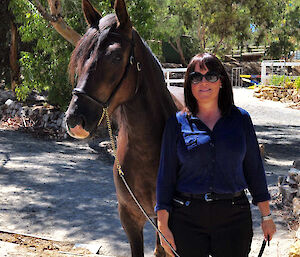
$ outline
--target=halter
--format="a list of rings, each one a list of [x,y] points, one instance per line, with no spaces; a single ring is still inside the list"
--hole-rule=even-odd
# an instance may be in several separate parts
[[[127,76],[131,65],[132,67],[135,61],[134,52],[134,45],[135,47],[134,38],[134,34],[132,30],[132,40],[127,37],[122,36],[122,39],[124,39],[129,42],[131,46],[130,53],[125,70],[120,80],[117,85],[113,90],[111,94],[105,102],[103,102],[90,95],[86,93],[84,89],[79,88],[75,88],[73,89],[72,94],[76,96],[82,95],[90,99],[103,107],[107,108],[109,105],[112,99],[119,89],[121,87],[122,83]],[[139,73],[141,71],[141,67],[140,62],[136,62],[136,66]],[[107,34],[113,35],[120,36],[120,34],[114,32],[110,32]],[[136,87],[135,94],[137,93],[138,87]]]

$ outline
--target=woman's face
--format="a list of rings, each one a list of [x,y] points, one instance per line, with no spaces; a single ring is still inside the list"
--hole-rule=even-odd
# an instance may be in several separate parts
[[[199,104],[207,102],[216,101],[217,104],[218,102],[218,97],[221,84],[221,79],[219,78],[214,82],[207,81],[205,77],[204,76],[200,82],[192,83],[191,81],[191,90],[193,95]],[[198,72],[204,75],[209,72],[209,71],[206,66],[205,69],[200,69],[199,63],[197,63],[195,67],[195,72]]]

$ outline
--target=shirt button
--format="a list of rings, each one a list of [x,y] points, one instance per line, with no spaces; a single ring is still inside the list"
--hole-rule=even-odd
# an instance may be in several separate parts
[[[213,190],[213,186],[212,188],[210,185],[209,190]]]
[[[210,142],[210,146],[213,147],[214,147],[214,143]]]

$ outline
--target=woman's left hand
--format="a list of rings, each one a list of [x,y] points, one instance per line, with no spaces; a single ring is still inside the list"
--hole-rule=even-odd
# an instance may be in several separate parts
[[[261,225],[264,235],[264,237],[266,241],[268,240],[268,236],[269,236],[269,240],[271,240],[273,236],[276,231],[276,226],[272,219],[270,220],[262,220],[262,224]]]

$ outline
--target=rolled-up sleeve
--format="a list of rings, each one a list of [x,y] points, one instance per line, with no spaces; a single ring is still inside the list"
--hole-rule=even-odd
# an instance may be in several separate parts
[[[177,132],[178,124],[175,114],[168,119],[165,127],[162,140],[160,161],[158,173],[156,192],[156,198],[157,202],[155,208],[155,212],[162,209],[166,210],[170,212],[172,205],[172,200],[173,196],[176,186],[176,175],[178,167],[178,160],[176,146],[177,137],[178,133]]]
[[[248,188],[253,198],[252,202],[255,206],[259,202],[270,200],[270,195],[268,191],[265,173],[257,139],[252,121],[250,116],[246,111],[243,115],[245,128],[246,138],[246,152],[243,164],[244,175],[248,185]]]

